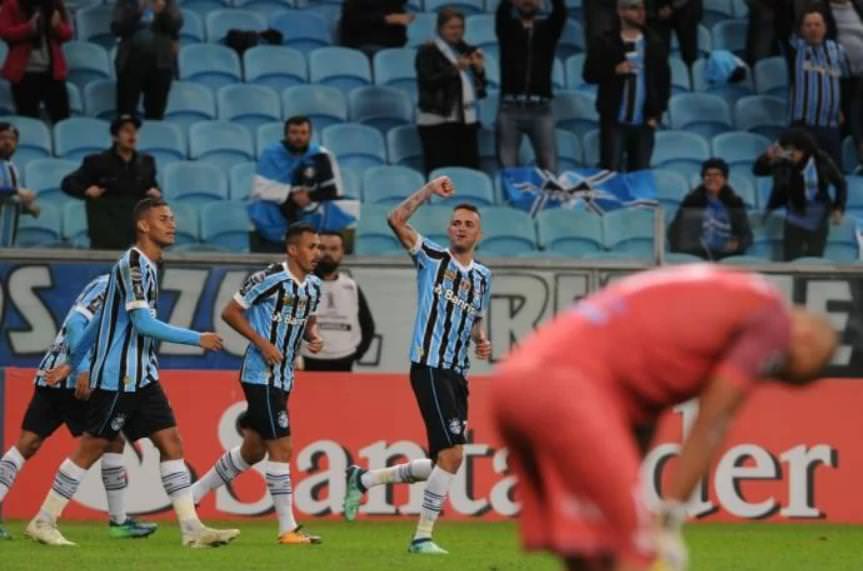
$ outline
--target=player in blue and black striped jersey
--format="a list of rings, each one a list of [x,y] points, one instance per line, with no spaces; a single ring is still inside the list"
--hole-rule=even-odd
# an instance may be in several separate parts
[[[159,382],[155,347],[159,340],[197,346],[210,350],[221,350],[223,341],[214,333],[201,333],[168,325],[155,317],[158,294],[158,263],[162,260],[163,250],[173,244],[176,228],[173,214],[165,202],[151,198],[140,201],[134,209],[132,222],[136,233],[136,244],[124,254],[110,272],[103,305],[91,321],[67,362],[44,373],[45,381],[51,385],[65,378],[90,354],[89,381],[92,392],[89,396],[83,435],[75,452],[64,461],[38,514],[26,528],[25,533],[37,541],[50,545],[69,545],[56,526],[57,519],[76,491],[87,470],[102,457],[110,443],[122,431],[131,442],[147,436],[160,452],[162,484],[172,502],[180,524],[183,546],[204,547],[223,545],[236,537],[240,530],[216,530],[205,527],[198,518],[192,497],[190,475],[183,459],[183,449],[172,410]]]
[[[87,325],[103,304],[109,276],[105,274],[90,281],[81,292],[68,312],[54,341],[41,361],[34,380],[35,390],[24,417],[21,433],[17,441],[0,459],[0,504],[5,499],[24,463],[35,455],[43,443],[64,423],[72,435],[77,438],[83,433],[87,410],[86,399],[89,395],[89,387],[86,383],[76,386],[76,373],[54,385],[48,385],[44,378],[44,372],[66,362],[67,356],[79,341]],[[155,532],[157,526],[151,523],[139,522],[127,516],[125,508],[125,493],[128,481],[122,455],[126,440],[119,434],[110,444],[102,459],[101,474],[107,497],[110,517],[109,528],[111,536],[122,538],[144,537]],[[4,528],[0,526],[0,538],[11,538]]]
[[[418,234],[407,222],[419,206],[435,195],[448,198],[456,191],[448,177],[440,177],[430,182],[407,199],[389,215],[388,221],[398,238],[409,251],[417,268],[418,308],[411,351],[411,383],[427,430],[430,460],[420,460],[380,470],[366,471],[352,465],[347,472],[347,488],[344,503],[344,515],[349,521],[355,518],[362,495],[369,487],[397,482],[427,481],[419,522],[409,552],[421,554],[446,554],[432,540],[433,527],[448,493],[451,481],[462,462],[462,448],[466,441],[468,402],[468,386],[465,374],[469,367],[468,347],[473,339],[477,358],[490,359],[491,345],[485,335],[482,318],[490,303],[491,271],[474,260],[474,250],[481,236],[480,214],[471,204],[460,204],[455,207],[448,226],[449,248],[445,248]]]
[[[291,448],[291,428],[287,404],[294,380],[294,363],[299,354],[300,344],[305,340],[310,351],[316,353],[322,349],[322,342],[318,334],[315,316],[321,297],[321,281],[313,272],[320,258],[320,239],[313,227],[303,222],[289,226],[285,240],[286,260],[251,275],[224,309],[222,317],[234,329],[250,341],[244,357],[240,378],[248,406],[239,423],[243,429],[243,444],[225,453],[194,487],[195,502],[199,502],[209,491],[228,483],[267,455],[266,478],[279,523],[278,542],[282,544],[320,544],[320,538],[303,532],[293,517],[290,470]]]

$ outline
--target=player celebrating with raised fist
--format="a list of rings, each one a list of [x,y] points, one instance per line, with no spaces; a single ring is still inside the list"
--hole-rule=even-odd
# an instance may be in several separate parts
[[[475,344],[475,355],[482,360],[490,357],[491,345],[484,332],[482,318],[490,303],[491,271],[474,260],[474,251],[481,237],[480,214],[474,206],[464,203],[454,208],[448,229],[450,248],[444,248],[422,236],[407,223],[411,215],[433,195],[449,198],[456,192],[449,178],[438,177],[408,198],[389,215],[388,222],[400,241],[408,250],[418,270],[418,309],[411,352],[411,383],[427,431],[430,459],[418,460],[381,470],[365,471],[354,465],[348,469],[343,515],[350,521],[356,517],[362,495],[369,487],[392,483],[426,481],[420,519],[408,552],[420,554],[444,554],[448,553],[432,541],[432,530],[449,490],[452,479],[461,465],[466,435],[468,408],[468,384],[465,375],[469,367],[468,349],[472,338]]]

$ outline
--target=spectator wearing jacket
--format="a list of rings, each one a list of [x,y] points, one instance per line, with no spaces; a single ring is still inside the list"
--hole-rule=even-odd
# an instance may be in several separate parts
[[[415,20],[415,15],[406,10],[406,0],[344,0],[340,23],[340,40],[342,45],[363,51],[371,58],[380,49],[404,47],[407,41],[407,27]]]

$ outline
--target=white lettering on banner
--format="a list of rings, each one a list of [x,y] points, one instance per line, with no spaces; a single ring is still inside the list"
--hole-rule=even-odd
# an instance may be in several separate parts
[[[56,335],[58,328],[51,313],[42,301],[36,294],[35,290],[43,288],[50,288],[54,286],[48,266],[29,266],[15,269],[8,278],[9,298],[30,328],[22,331],[9,331],[9,338],[12,349],[15,353],[41,353],[51,344]],[[7,329],[5,323],[3,329]]]
[[[161,285],[161,291],[176,291],[178,295],[168,322],[172,325],[184,328],[191,328],[197,307],[208,276],[210,271],[202,269],[188,269],[168,268],[164,273]],[[160,345],[160,353],[167,355],[203,355],[204,351],[202,347],[165,342]]]
[[[806,282],[806,307],[813,311],[826,314],[836,330],[842,332],[846,330],[849,318],[849,313],[852,309],[851,303],[852,299],[849,282],[845,280],[836,281],[812,280]],[[853,347],[847,344],[843,344],[838,347],[831,363],[835,365],[846,366],[850,364]],[[846,308],[842,311],[834,311],[830,306],[831,302],[838,302]]]
[[[768,480],[781,479],[781,471],[777,461],[771,454],[762,447],[752,444],[744,444],[732,448],[723,455],[716,469],[714,482],[719,503],[730,513],[738,517],[749,519],[758,519],[766,517],[775,512],[778,506],[776,501],[772,496],[757,503],[748,502],[743,498],[740,483],[747,480]],[[751,459],[755,465],[743,465],[747,459]]]
[[[824,514],[815,506],[814,491],[814,472],[820,464],[835,469],[838,465],[838,452],[827,445],[823,444],[808,448],[802,444],[786,451],[780,456],[781,460],[788,464],[789,480],[789,504],[780,510],[780,515],[790,518],[821,518]]]
[[[298,483],[294,478],[294,501],[298,510],[311,515],[320,516],[341,512],[342,499],[345,492],[345,474],[349,458],[344,448],[337,442],[330,440],[319,440],[304,448],[297,457],[297,467],[308,475]],[[326,469],[320,470],[321,463],[328,465]]]

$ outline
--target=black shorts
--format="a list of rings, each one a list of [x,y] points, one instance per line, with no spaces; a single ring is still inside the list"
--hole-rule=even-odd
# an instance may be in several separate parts
[[[96,389],[92,392],[88,401],[87,417],[85,432],[92,436],[112,440],[122,431],[130,442],[146,437],[161,430],[176,426],[175,416],[159,382],[153,382],[135,392],[111,391]]]
[[[466,443],[468,408],[468,383],[464,376],[456,371],[430,367],[412,363],[410,373],[411,383],[427,432],[430,458],[434,461],[441,450]]]
[[[66,425],[69,431],[74,437],[78,437],[84,432],[86,419],[87,405],[86,401],[76,399],[74,395],[75,390],[70,388],[55,388],[35,386],[35,390],[24,417],[21,429],[34,433],[43,439],[50,437],[62,424]]]
[[[240,427],[254,430],[265,440],[277,440],[291,435],[291,429],[287,406],[288,398],[290,393],[269,385],[245,383],[241,383],[247,402],[247,410],[243,415],[242,422],[238,423]]]

